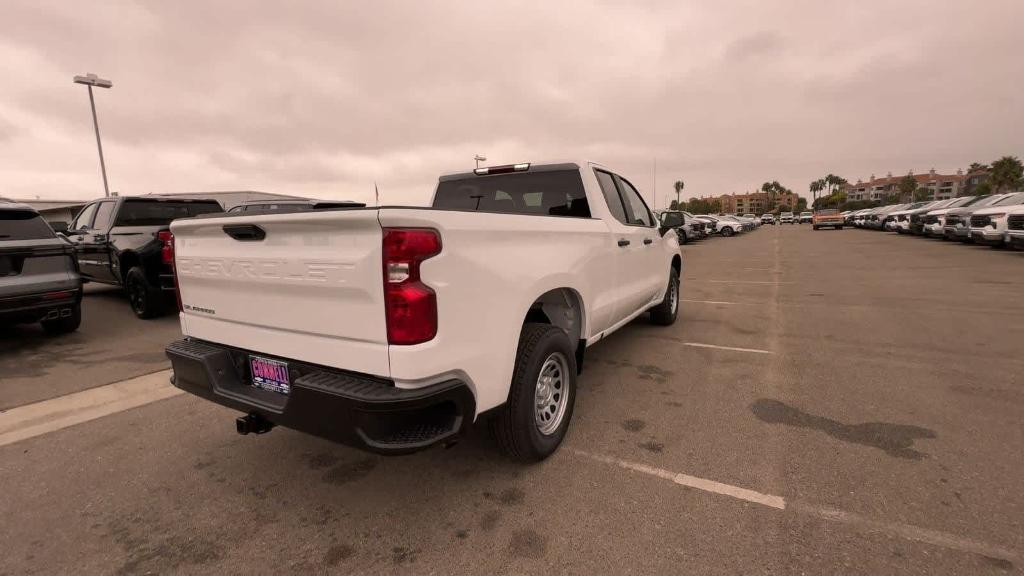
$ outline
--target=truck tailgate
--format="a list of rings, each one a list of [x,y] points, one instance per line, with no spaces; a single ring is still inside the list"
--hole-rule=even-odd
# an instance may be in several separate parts
[[[390,375],[384,307],[381,251],[382,233],[376,210],[367,209],[194,219],[173,222],[171,229],[175,237],[175,262],[183,311],[181,315],[182,330],[188,336],[282,358],[287,358],[385,377]]]

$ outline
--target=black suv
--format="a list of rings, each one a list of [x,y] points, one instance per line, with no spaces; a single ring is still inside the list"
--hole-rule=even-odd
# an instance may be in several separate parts
[[[32,207],[0,199],[0,325],[40,322],[47,333],[60,334],[76,331],[81,321],[82,283],[74,256],[73,248],[64,240],[58,237],[50,227]]]
[[[187,199],[173,196],[149,196],[110,198],[95,201],[85,206],[63,234],[74,246],[81,273],[85,280],[122,286],[127,293],[133,311],[140,318],[153,318],[162,314],[174,300],[175,288],[172,264],[173,258],[173,237],[169,229],[171,220],[224,211],[216,200]]]

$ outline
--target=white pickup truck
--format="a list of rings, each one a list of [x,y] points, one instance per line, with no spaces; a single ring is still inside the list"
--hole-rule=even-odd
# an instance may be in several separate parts
[[[584,350],[647,311],[655,324],[671,325],[677,317],[682,263],[676,235],[660,227],[633,184],[614,172],[590,162],[499,166],[440,177],[431,207],[337,208],[289,213],[220,215],[175,221],[171,226],[183,339],[168,346],[176,387],[247,414],[235,421],[239,433],[262,433],[278,424],[379,453],[404,453],[452,442],[486,411],[500,448],[517,460],[540,460],[557,450],[570,422]]]

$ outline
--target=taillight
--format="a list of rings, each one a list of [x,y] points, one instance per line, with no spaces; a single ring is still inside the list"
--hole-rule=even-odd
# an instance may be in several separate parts
[[[182,313],[183,307],[179,283],[174,259],[175,247],[175,239],[172,233],[170,240],[171,266],[172,278],[173,276],[174,289],[178,311]]]
[[[162,230],[157,233],[157,237],[160,242],[162,242],[161,257],[162,262],[166,265],[173,265],[174,255],[173,235],[171,231],[167,230]]]
[[[402,345],[418,344],[433,339],[437,332],[437,303],[434,291],[420,281],[420,263],[441,252],[441,241],[437,230],[413,228],[383,228],[383,276],[387,333],[389,344]]]

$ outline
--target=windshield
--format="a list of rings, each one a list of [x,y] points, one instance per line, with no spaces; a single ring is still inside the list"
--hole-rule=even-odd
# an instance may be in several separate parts
[[[202,202],[154,200],[140,200],[126,199],[117,216],[116,226],[160,226],[168,224],[175,219],[192,217],[203,214],[224,212],[217,202]]]
[[[37,213],[26,210],[0,210],[0,241],[7,240],[28,240],[54,238],[55,234],[47,223]]]
[[[822,209],[824,210],[820,210],[816,213],[819,215],[835,215],[839,213],[838,210],[834,209]]]
[[[1024,193],[1014,193],[992,204],[993,207],[1000,206],[1005,206],[1021,204],[1024,200]]]

